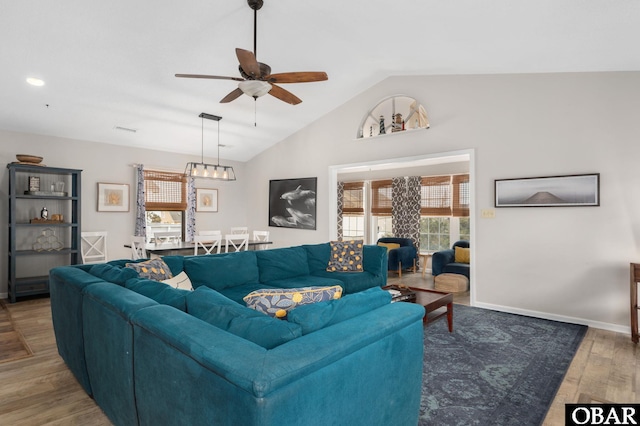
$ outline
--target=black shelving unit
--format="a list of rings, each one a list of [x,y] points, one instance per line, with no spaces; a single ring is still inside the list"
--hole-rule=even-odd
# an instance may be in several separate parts
[[[12,163],[7,165],[9,171],[8,260],[8,287],[10,303],[14,303],[20,297],[49,293],[48,271],[53,267],[80,263],[81,195],[81,170],[50,167],[20,163]],[[49,215],[47,220],[42,220],[40,213],[43,207],[47,207]],[[33,187],[37,183],[39,189]]]

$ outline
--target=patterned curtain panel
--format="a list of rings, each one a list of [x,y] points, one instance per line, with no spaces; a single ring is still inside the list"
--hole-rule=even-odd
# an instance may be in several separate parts
[[[419,253],[420,249],[420,222],[421,200],[421,177],[416,176],[406,177],[393,178],[392,183],[392,192],[393,196],[392,205],[392,229],[394,236],[402,238],[411,238]],[[416,260],[416,264],[418,264],[419,256]]]
[[[136,215],[135,232],[135,236],[146,236],[146,221],[145,217],[146,215],[144,186],[144,168],[142,164],[141,164],[136,167],[137,180]]]
[[[337,189],[337,239],[342,241],[343,235],[343,217],[344,195],[344,182],[338,182]]]
[[[185,241],[189,242],[193,241],[193,238],[195,234],[195,218],[196,200],[196,196],[195,179],[191,177],[187,177],[187,201],[185,229],[186,234],[185,237]]]

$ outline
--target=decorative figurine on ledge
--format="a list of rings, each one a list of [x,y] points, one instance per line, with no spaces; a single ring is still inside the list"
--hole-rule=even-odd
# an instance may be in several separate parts
[[[47,220],[49,215],[48,211],[46,207],[43,207],[40,213],[41,218],[45,220]]]

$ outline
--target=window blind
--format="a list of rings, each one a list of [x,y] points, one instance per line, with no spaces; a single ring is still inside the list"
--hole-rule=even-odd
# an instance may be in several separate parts
[[[451,175],[445,176],[437,176],[423,177],[421,180],[421,215],[436,216],[450,216],[452,211],[451,192]]]
[[[344,192],[343,199],[343,207],[342,209],[343,213],[364,213],[364,182],[345,182],[343,188]]]
[[[453,193],[453,202],[452,215],[455,217],[469,217],[470,194],[469,179],[469,174],[464,174],[462,175],[455,175],[452,177]]]
[[[187,210],[186,183],[186,179],[184,175],[180,173],[176,173],[150,170],[144,170],[145,209],[148,211],[153,210],[182,211]]]
[[[371,188],[372,196],[371,205],[371,214],[375,216],[391,216],[392,212],[392,180],[381,180],[377,181],[371,181]]]

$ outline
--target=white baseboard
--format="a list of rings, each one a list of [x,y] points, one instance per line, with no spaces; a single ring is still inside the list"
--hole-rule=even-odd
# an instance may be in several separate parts
[[[476,302],[474,306],[498,311],[521,315],[529,316],[556,321],[565,322],[584,325],[595,328],[631,335],[631,327],[595,321],[579,318],[551,314],[544,312],[533,311],[498,305]]]
[[[7,299],[8,297],[8,293],[0,293],[0,299]]]

